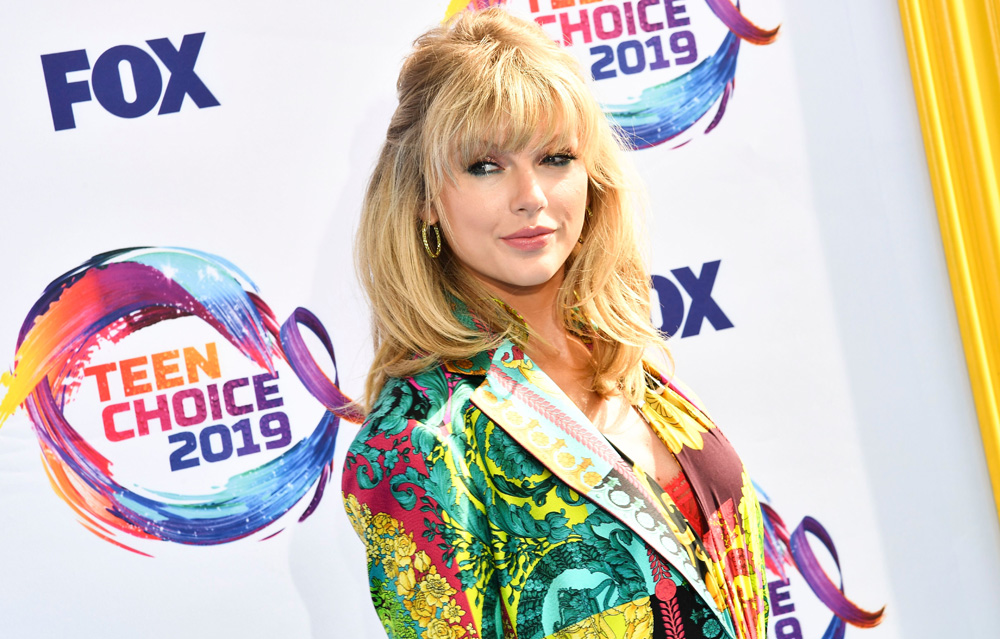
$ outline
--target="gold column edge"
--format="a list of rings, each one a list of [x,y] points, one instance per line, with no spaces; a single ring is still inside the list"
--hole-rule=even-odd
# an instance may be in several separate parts
[[[1000,164],[1000,8],[997,0],[899,0],[899,7],[934,196],[962,340],[997,512],[1000,518],[1000,200],[997,171]]]

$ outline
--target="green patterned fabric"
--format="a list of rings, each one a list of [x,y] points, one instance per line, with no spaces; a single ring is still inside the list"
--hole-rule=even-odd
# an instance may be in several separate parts
[[[495,351],[467,361],[451,362],[407,379],[390,379],[348,452],[342,481],[350,520],[366,546],[372,601],[389,636],[439,639],[516,637],[526,639],[583,637],[634,638],[648,637],[765,639],[767,612],[761,513],[752,485],[732,448],[710,420],[651,368],[643,413],[685,471],[709,529],[700,539],[670,498],[646,473],[628,463],[544,373],[509,341]]]

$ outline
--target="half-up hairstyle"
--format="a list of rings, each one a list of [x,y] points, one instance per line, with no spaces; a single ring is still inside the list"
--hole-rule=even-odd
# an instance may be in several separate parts
[[[503,339],[523,340],[524,330],[510,314],[492,300],[493,295],[458,263],[445,242],[439,257],[433,260],[425,253],[420,229],[432,210],[442,219],[440,197],[443,182],[490,149],[517,152],[540,139],[559,149],[577,137],[576,156],[586,165],[591,214],[585,221],[581,244],[570,255],[558,300],[567,328],[593,340],[594,390],[605,395],[620,391],[634,403],[640,403],[644,385],[641,361],[646,349],[663,347],[661,334],[650,324],[649,275],[640,250],[632,175],[624,156],[622,137],[609,123],[588,88],[575,59],[551,40],[537,25],[511,16],[504,10],[466,12],[420,37],[403,65],[397,82],[398,104],[387,131],[386,139],[366,192],[356,246],[359,276],[372,306],[375,355],[366,383],[365,402],[370,408],[388,377],[409,376],[444,361],[464,359],[497,346]],[[451,295],[463,301],[488,330],[470,330],[451,314]]]

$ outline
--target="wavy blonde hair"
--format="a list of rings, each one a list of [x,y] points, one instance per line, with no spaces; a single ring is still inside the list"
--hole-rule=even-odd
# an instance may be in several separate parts
[[[499,9],[463,13],[417,39],[413,53],[404,61],[397,83],[398,104],[366,193],[356,244],[359,277],[372,305],[375,356],[366,382],[365,403],[371,408],[387,378],[411,375],[447,360],[467,359],[508,339],[523,342],[524,330],[513,317],[491,299],[495,296],[460,266],[445,243],[437,260],[425,254],[420,227],[431,211],[441,212],[440,192],[445,180],[453,179],[454,168],[466,166],[490,149],[517,151],[542,138],[557,148],[577,137],[576,154],[586,166],[591,214],[586,220],[580,245],[570,255],[558,300],[567,328],[592,339],[593,390],[605,395],[620,391],[635,404],[641,400],[644,385],[641,359],[648,347],[663,348],[662,335],[650,324],[649,275],[640,251],[632,176],[624,157],[622,137],[608,122],[586,84],[575,59],[548,38],[537,25],[520,20]],[[488,330],[471,330],[453,316],[449,295],[461,299]]]

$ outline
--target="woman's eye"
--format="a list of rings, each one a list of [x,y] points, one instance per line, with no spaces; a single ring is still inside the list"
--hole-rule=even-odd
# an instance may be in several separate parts
[[[555,154],[548,155],[543,158],[542,163],[551,166],[561,167],[569,164],[577,158],[572,153],[557,153]]]
[[[481,160],[476,162],[475,162],[468,167],[467,172],[472,175],[481,176],[489,175],[500,171],[501,167],[496,163],[490,160]]]

